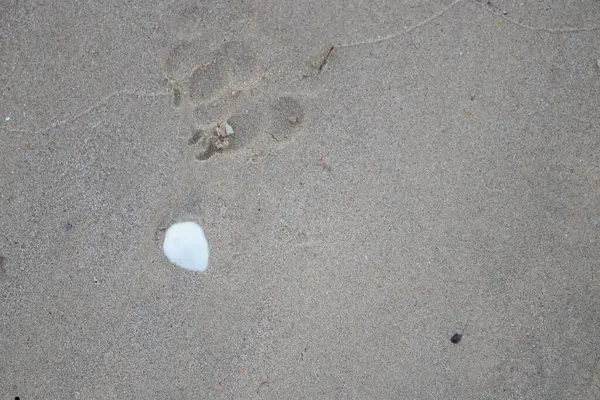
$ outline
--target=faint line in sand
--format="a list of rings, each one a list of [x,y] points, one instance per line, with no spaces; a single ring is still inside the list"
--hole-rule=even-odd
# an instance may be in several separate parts
[[[421,27],[437,19],[446,13],[460,3],[464,2],[466,0],[454,0],[451,4],[437,12],[425,19],[409,27],[405,27],[404,30],[386,35],[357,42],[343,43],[336,46],[340,48],[361,46],[362,45],[375,44],[390,40],[392,40]]]
[[[542,26],[537,27],[520,22],[508,16],[504,13],[489,6],[489,2],[487,2],[488,5],[480,0],[470,0],[474,3],[478,3],[484,11],[495,15],[510,23],[527,30],[536,31],[540,31],[550,33],[565,33],[588,32],[593,31],[600,30],[600,26],[584,27],[562,28],[550,28]]]
[[[414,30],[424,26],[429,23],[439,18],[456,6],[467,0],[454,0],[451,4],[423,20],[409,27],[405,27],[404,30],[392,33],[387,35],[356,42],[344,43],[339,44],[335,47],[343,48],[348,47],[354,47],[364,45],[375,44],[395,39]],[[486,6],[483,2],[476,0],[470,0],[474,3],[479,3],[483,10],[498,16],[510,23],[527,30],[535,31],[539,31],[551,33],[566,33],[587,32],[600,30],[600,26],[564,28],[550,28],[542,26],[538,27],[519,22],[503,13]]]
[[[33,132],[35,135],[45,133],[55,128],[74,122],[108,103],[113,98],[121,96],[128,96],[144,98],[152,98],[168,96],[172,96],[172,93],[164,92],[143,93],[130,90],[118,90],[110,93],[102,98],[101,100],[82,111],[71,117],[56,121],[48,125]],[[23,133],[31,132],[31,130],[21,129],[6,129],[8,132]]]

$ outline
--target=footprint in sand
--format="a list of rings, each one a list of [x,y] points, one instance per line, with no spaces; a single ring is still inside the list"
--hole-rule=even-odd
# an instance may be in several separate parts
[[[197,41],[182,41],[171,50],[164,62],[168,85],[173,93],[173,105],[184,110],[182,114],[188,118],[192,132],[188,143],[198,160],[205,161],[218,154],[246,147],[261,135],[269,135],[275,142],[285,142],[295,137],[305,126],[305,110],[299,99],[288,95],[271,98],[265,90],[254,90],[261,82],[261,67],[256,54],[251,47],[241,42],[231,41],[222,44],[218,49],[208,53],[202,46],[202,42]],[[232,130],[233,134],[226,133]]]
[[[197,159],[202,161],[207,160],[214,155],[247,147],[262,135],[271,139],[278,144],[292,140],[304,129],[305,121],[305,111],[299,100],[291,96],[284,96],[278,97],[271,101],[261,96],[240,96],[238,99],[228,99],[222,102],[217,101],[216,104],[202,105],[196,109],[196,120],[200,122],[189,140],[189,144],[194,147]],[[223,130],[227,125],[234,134],[228,134]],[[229,109],[225,107],[218,107],[225,104],[232,105]],[[215,120],[222,121],[218,123],[210,122]],[[268,141],[263,143],[270,147]],[[233,112],[227,111],[233,108]]]
[[[186,38],[191,36],[195,36],[195,32],[203,32],[201,39],[206,43],[216,43],[222,40],[223,35],[235,33],[246,33],[250,30],[254,29],[254,24],[256,12],[255,1],[251,0],[238,1],[230,3],[225,3],[221,0],[185,0],[175,2],[177,5],[171,14],[170,21],[172,31],[180,38]]]
[[[220,97],[226,92],[248,90],[257,85],[260,79],[260,66],[254,51],[248,46],[236,41],[225,42],[218,50],[209,53],[203,48],[201,41],[183,41],[176,45],[169,53],[164,63],[167,79],[171,88],[179,88],[179,92],[173,96],[189,96],[190,102],[196,106]]]
[[[173,80],[180,81],[191,74],[191,72],[204,62],[206,63],[210,54],[196,41],[181,41],[172,48],[164,61],[164,66],[167,76],[171,77]]]
[[[196,103],[207,101],[219,94],[220,91],[224,90],[228,83],[228,77],[219,59],[215,58],[208,64],[197,67],[192,73],[188,81],[189,95],[191,102]]]
[[[272,106],[272,119],[269,134],[278,142],[289,140],[296,136],[303,129],[305,116],[304,109],[300,102],[293,97],[288,96],[284,96],[277,99]]]
[[[251,89],[257,85],[260,79],[260,67],[255,52],[247,46],[237,41],[231,41],[224,44],[217,53],[217,57],[228,75],[230,88],[234,89],[238,91]]]

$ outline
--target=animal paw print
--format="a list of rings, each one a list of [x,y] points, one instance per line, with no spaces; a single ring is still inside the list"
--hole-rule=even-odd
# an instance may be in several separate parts
[[[300,101],[292,95],[280,95],[273,98],[267,90],[256,89],[261,81],[261,68],[256,55],[250,47],[240,42],[232,41],[222,44],[217,50],[210,52],[201,47],[202,41],[182,41],[172,49],[165,61],[165,71],[168,77],[166,82],[173,93],[173,105],[183,109],[182,116],[188,119],[193,131],[188,144],[193,147],[198,160],[205,161],[218,154],[247,146],[259,137],[263,137],[259,146],[269,146],[269,137],[277,142],[285,142],[295,137],[304,129],[306,116],[304,108]]]

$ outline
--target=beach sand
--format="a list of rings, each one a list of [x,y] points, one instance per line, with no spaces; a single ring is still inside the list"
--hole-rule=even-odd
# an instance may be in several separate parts
[[[14,399],[600,399],[600,2],[592,0],[574,2],[442,0],[386,2],[184,1],[31,2],[5,0],[0,5],[0,398]],[[186,271],[169,263],[160,249],[166,227],[180,221],[196,221],[203,226],[212,253],[206,272]],[[234,136],[222,135],[225,121],[234,129]]]

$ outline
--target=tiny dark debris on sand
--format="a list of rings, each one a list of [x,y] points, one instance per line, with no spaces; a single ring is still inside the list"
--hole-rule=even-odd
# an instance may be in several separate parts
[[[461,340],[463,335],[459,333],[455,333],[450,339],[450,341],[454,344],[458,344]]]

